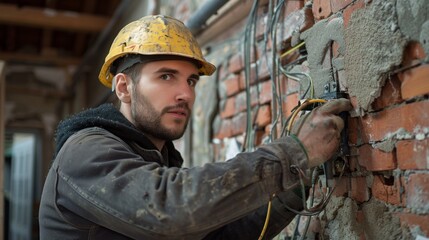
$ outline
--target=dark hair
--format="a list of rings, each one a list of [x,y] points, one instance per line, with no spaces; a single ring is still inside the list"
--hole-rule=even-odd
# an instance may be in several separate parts
[[[139,64],[134,64],[134,65],[122,71],[122,73],[126,74],[127,75],[131,78],[133,83],[136,84],[138,83],[141,75],[141,70],[143,66],[144,63],[137,63]]]

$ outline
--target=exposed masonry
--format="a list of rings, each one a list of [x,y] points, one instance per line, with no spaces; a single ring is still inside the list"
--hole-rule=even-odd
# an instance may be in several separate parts
[[[420,41],[429,59],[429,5],[426,0],[375,0],[364,2],[368,5],[354,11],[346,27],[344,25],[342,13],[338,12],[328,18],[316,22],[311,28],[300,34],[299,39],[305,41],[305,47],[308,53],[306,61],[290,70],[292,72],[308,72],[314,81],[315,97],[323,95],[325,83],[333,81],[335,76],[331,70],[343,73],[339,78],[351,96],[356,98],[358,106],[356,114],[362,116],[373,111],[371,105],[380,94],[383,87],[388,81],[391,71],[400,67],[406,45],[412,41]],[[415,194],[410,194],[402,189],[397,189],[401,203],[407,206],[396,205],[377,200],[377,196],[370,196],[376,174],[383,174],[399,179],[403,178],[403,187],[407,187],[409,180],[421,170],[403,170],[399,169],[374,173],[358,166],[359,170],[351,172],[349,178],[344,177],[342,181],[347,181],[355,177],[364,177],[366,181],[359,187],[369,192],[368,200],[362,203],[355,200],[351,197],[333,197],[324,211],[319,217],[321,228],[319,233],[324,235],[326,239],[362,239],[362,235],[367,239],[414,239],[418,235],[425,235],[424,230],[412,225],[402,228],[398,214],[408,211],[413,214],[422,215],[429,213],[429,203],[425,202],[426,196],[422,187],[414,186],[413,190]],[[225,86],[221,85],[226,76],[218,77],[217,96],[206,96],[207,92],[213,91],[217,87],[207,84],[199,84],[197,92],[202,93],[197,98],[194,111],[198,116],[193,125],[193,139],[209,135],[203,127],[202,122],[211,120],[213,108],[207,101],[208,98],[223,99],[219,104],[224,104],[227,97]],[[397,144],[403,140],[426,141],[429,137],[429,126],[420,126],[416,124],[413,129],[399,128],[388,133],[381,139],[369,143],[373,147],[385,152],[394,152]],[[236,51],[235,47],[242,45],[233,45],[216,46],[218,51],[210,52],[209,60],[224,68],[228,66],[225,57]],[[215,142],[219,149],[217,154],[224,156],[231,150],[233,145],[242,141],[243,135]],[[195,152],[194,159],[199,160],[208,155],[208,146],[198,142],[194,144],[193,149],[201,148]],[[338,45],[338,54],[331,59],[326,59],[327,51],[332,51],[332,41]],[[221,127],[221,120],[219,114],[215,115],[214,128],[216,133]],[[358,138],[358,144],[368,144]],[[296,91],[288,88],[286,94]],[[428,165],[429,163],[429,153],[426,153]],[[351,4],[358,4],[357,0]],[[400,94],[398,90],[395,94]]]
[[[420,41],[424,47],[427,56],[429,56],[429,20],[429,5],[423,1],[390,0],[386,1],[377,0],[365,7],[354,12],[346,29],[343,29],[342,16],[335,15],[329,19],[321,20],[300,36],[306,43],[310,73],[314,81],[316,96],[321,96],[323,92],[323,84],[333,80],[333,75],[330,70],[331,67],[337,71],[345,70],[347,81],[346,85],[351,96],[356,97],[358,105],[357,114],[362,116],[371,111],[371,103],[380,96],[381,90],[389,76],[389,72],[400,65],[402,61],[402,55],[408,42],[413,41]],[[380,202],[373,197],[366,202],[359,205],[350,198],[343,198],[333,197],[326,208],[322,223],[324,231],[324,235],[332,239],[361,239],[362,234],[368,239],[410,239],[422,232],[418,227],[409,228],[401,228],[400,220],[394,213],[401,210],[393,206]],[[410,139],[423,140],[429,136],[429,129],[425,126],[416,126],[411,133],[402,128],[385,136],[381,141],[371,143],[373,147],[385,152],[391,152],[395,149],[397,141]],[[415,191],[419,193],[407,200],[411,203],[411,210],[418,214],[424,214],[428,212],[429,206],[421,197],[423,188],[416,187]],[[332,41],[336,42],[339,46],[337,58],[332,59],[332,66],[328,66],[324,57]],[[371,174],[366,176],[367,188],[371,189],[374,176]],[[352,216],[356,216],[359,208],[363,213],[364,219],[357,222]]]
[[[404,140],[413,139],[421,141],[422,140],[426,139],[426,137],[429,137],[429,128],[427,127],[423,127],[417,126],[412,133],[407,132],[404,128],[401,128],[396,131],[385,136],[385,137],[382,142],[374,143],[372,145],[373,147],[379,149],[384,152],[389,152],[393,151],[395,147],[398,140]]]
[[[323,216],[327,223],[325,235],[332,239],[354,239],[359,240],[363,234],[368,239],[411,239],[411,235],[408,229],[401,227],[399,218],[389,213],[396,210],[394,209],[388,209],[385,204],[377,200],[373,199],[359,206],[351,198],[336,197],[332,197]],[[349,217],[358,215],[358,211],[362,211],[363,218],[358,221],[354,218]]]

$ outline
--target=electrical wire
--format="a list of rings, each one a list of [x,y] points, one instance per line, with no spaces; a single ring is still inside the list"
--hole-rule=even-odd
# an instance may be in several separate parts
[[[259,0],[254,1],[251,9],[250,16],[246,25],[244,36],[244,41],[243,45],[245,74],[246,96],[246,131],[243,145],[242,146],[246,151],[250,151],[254,149],[254,138],[252,132],[252,127],[256,119],[257,113],[259,106],[257,107],[255,116],[252,121],[251,101],[250,82],[249,83],[250,73],[250,56],[251,52],[252,44],[254,44],[257,15],[256,16],[257,11],[257,7],[259,4]],[[251,33],[254,33],[252,38]],[[257,78],[257,71],[256,76]],[[259,90],[258,93],[259,96]]]
[[[307,99],[305,102],[300,105],[299,106],[292,114],[291,116],[291,120],[289,122],[287,129],[287,135],[289,135],[291,131],[292,125],[295,119],[295,118],[300,111],[310,105],[314,103],[324,103],[327,101],[323,99]]]
[[[305,97],[310,90],[310,94],[309,98],[314,98],[314,84],[312,79],[310,75],[306,73],[302,72],[297,72],[295,73],[287,71],[284,67],[280,65],[279,68],[282,73],[287,77],[300,83],[302,83],[302,78],[298,77],[301,76],[303,76],[307,78],[309,82],[305,92],[300,96],[300,99],[306,98]]]
[[[279,98],[279,94],[277,90],[277,71],[278,71],[276,63],[277,63],[276,58],[276,32],[274,26],[278,23],[279,13],[283,6],[286,1],[282,0],[277,5],[274,11],[272,19],[270,26],[271,33],[272,47],[272,67],[270,72],[270,76],[272,83],[272,114],[273,116],[271,130],[269,136],[271,142],[274,134],[274,139],[277,131],[273,131],[276,127],[278,120],[278,116],[284,116],[276,111],[282,112],[281,107],[281,95]],[[271,210],[272,201],[270,200],[267,207],[267,213],[263,229],[260,235],[259,240],[263,239],[265,233],[268,226]],[[273,4],[270,0],[270,6]],[[264,39],[266,39],[266,35],[264,35]],[[269,62],[267,59],[267,65]]]
[[[278,121],[283,122],[282,105],[282,101],[281,92],[277,90],[280,88],[280,83],[278,80],[278,70],[279,72],[277,61],[277,32],[275,27],[277,24],[284,5],[286,0],[283,0],[278,2],[274,10],[270,26],[271,31],[272,49],[271,48],[272,56],[272,69],[271,73],[272,89],[272,113],[273,117],[271,129],[270,134],[270,139],[277,139],[277,133],[276,128]]]
[[[265,220],[262,231],[258,239],[258,240],[262,240],[266,232],[268,226],[271,213],[272,203],[271,199],[268,203],[267,210],[267,212]]]
[[[281,59],[290,54],[296,50],[298,49],[306,43],[304,42],[302,42],[300,43],[294,47],[290,49],[281,55],[280,54],[280,59]]]

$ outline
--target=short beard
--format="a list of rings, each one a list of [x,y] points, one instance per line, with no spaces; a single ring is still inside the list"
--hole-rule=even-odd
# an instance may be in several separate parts
[[[186,120],[183,130],[174,131],[166,128],[161,123],[161,119],[162,115],[168,112],[170,108],[180,107],[187,109],[190,115],[191,111],[187,103],[182,103],[175,106],[169,107],[164,108],[161,112],[157,112],[151,104],[149,99],[144,96],[136,88],[134,85],[133,89],[133,93],[131,111],[133,122],[137,128],[146,134],[153,137],[158,139],[170,141],[178,139],[182,137],[187,127],[189,120],[189,116]]]

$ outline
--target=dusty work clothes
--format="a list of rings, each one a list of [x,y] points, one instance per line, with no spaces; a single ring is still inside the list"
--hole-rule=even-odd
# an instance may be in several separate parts
[[[91,239],[143,239],[147,240],[178,239],[257,239],[262,230],[267,210],[267,202],[275,192],[279,197],[274,198],[269,227],[265,236],[273,237],[285,227],[295,215],[285,209],[283,202],[296,209],[302,209],[301,195],[295,191],[298,186],[298,176],[289,171],[290,164],[295,164],[305,169],[307,162],[305,154],[297,142],[291,138],[283,138],[260,148],[253,153],[242,153],[227,162],[207,164],[201,167],[181,168],[182,159],[171,142],[167,142],[161,152],[112,105],[106,104],[97,108],[88,110],[60,123],[57,133],[57,153],[46,180],[42,196],[39,215],[40,229],[40,238],[44,240]]]

